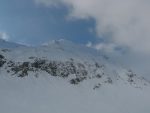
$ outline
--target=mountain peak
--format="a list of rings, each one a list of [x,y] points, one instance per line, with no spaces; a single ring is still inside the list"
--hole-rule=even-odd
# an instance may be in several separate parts
[[[1,50],[3,48],[14,48],[21,47],[25,47],[25,45],[23,45],[13,42],[7,41],[3,39],[0,39],[0,46]]]
[[[44,46],[50,46],[55,44],[56,45],[65,44],[69,45],[67,44],[71,45],[75,44],[71,41],[63,39],[59,39],[57,40],[52,40],[47,42],[41,45]]]
[[[45,46],[36,47],[32,47],[16,48],[12,43],[4,41],[0,41],[0,46],[5,47],[14,47],[10,50],[0,49],[0,101],[0,110],[4,113],[49,113],[50,111],[53,113],[101,113],[99,112],[108,113],[150,113],[150,97],[149,99],[150,92],[150,83],[143,78],[139,77],[136,73],[131,70],[125,69],[120,66],[116,65],[108,60],[102,58],[102,53],[96,52],[96,50],[87,47],[76,45],[69,41],[63,40],[58,40],[52,41]]]

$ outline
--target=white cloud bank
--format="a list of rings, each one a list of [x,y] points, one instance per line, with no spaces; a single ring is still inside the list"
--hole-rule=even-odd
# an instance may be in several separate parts
[[[9,39],[9,35],[8,34],[4,32],[0,32],[0,39],[2,39],[8,41]]]
[[[120,45],[126,46],[133,50],[137,52],[148,53],[150,53],[150,15],[149,10],[150,12],[150,1],[148,0],[34,0],[38,3],[41,3],[46,5],[47,6],[56,5],[62,3],[69,7],[71,16],[77,18],[94,18],[96,21],[96,29],[99,36],[103,37],[107,37],[109,41],[115,44]]]

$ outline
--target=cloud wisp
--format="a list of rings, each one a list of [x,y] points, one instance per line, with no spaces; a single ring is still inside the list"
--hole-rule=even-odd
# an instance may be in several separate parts
[[[4,32],[0,32],[0,39],[7,41],[9,40],[9,35],[8,34]]]

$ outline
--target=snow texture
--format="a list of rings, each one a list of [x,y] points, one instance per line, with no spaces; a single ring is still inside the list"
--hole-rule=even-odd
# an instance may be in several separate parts
[[[3,113],[150,113],[150,85],[149,81],[138,75],[130,69],[125,69],[118,64],[113,62],[107,57],[102,53],[90,48],[75,44],[71,42],[63,40],[59,40],[57,41],[53,41],[38,47],[27,47],[19,46],[15,47],[8,42],[0,41],[0,44],[2,44],[0,51],[0,112]]]

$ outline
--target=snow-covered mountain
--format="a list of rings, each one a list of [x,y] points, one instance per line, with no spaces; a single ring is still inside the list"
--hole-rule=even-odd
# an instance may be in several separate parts
[[[9,48],[11,48],[24,47],[24,45],[19,44],[11,42],[1,39],[0,40],[0,48],[6,48],[4,49]]]
[[[117,63],[115,63],[109,59],[102,53],[91,48],[86,47],[81,45],[77,45],[71,42],[63,40],[59,40],[50,42],[38,47],[25,47],[20,46],[13,48],[8,48],[7,44],[11,46],[10,42],[6,42],[0,41],[0,44],[4,45],[0,48],[0,112],[5,113],[150,113],[150,85],[149,81],[138,75],[130,69],[126,69],[121,66]]]

